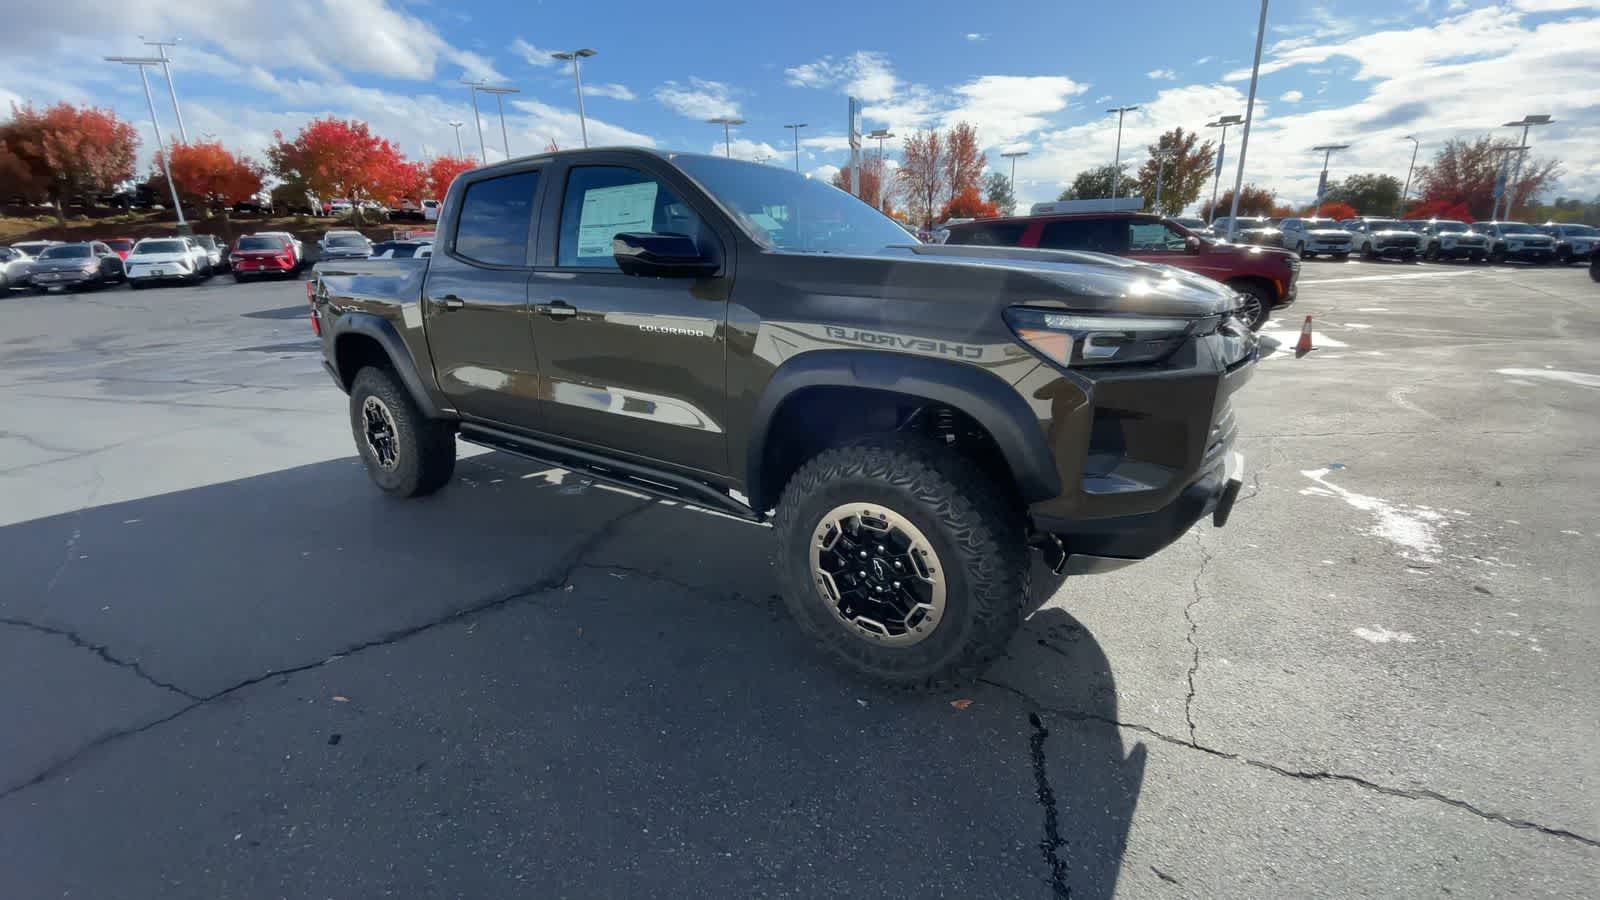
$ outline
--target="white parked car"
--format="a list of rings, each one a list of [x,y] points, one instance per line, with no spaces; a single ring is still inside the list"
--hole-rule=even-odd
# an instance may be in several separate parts
[[[439,217],[440,205],[439,200],[425,199],[421,203],[421,207],[425,221],[437,221]]]
[[[1477,232],[1474,227],[1458,220],[1433,219],[1423,222],[1419,232],[1424,238],[1423,257],[1430,260],[1445,259],[1469,259],[1475,262],[1481,262],[1487,257],[1489,248],[1486,236]]]
[[[181,237],[148,238],[138,241],[130,252],[125,263],[127,278],[132,288],[137,289],[164,282],[197,283],[205,279],[200,261],[204,254],[193,242]]]
[[[6,291],[13,287],[21,287],[27,283],[31,255],[21,249],[13,247],[0,247],[0,292]]]
[[[1310,217],[1292,217],[1283,219],[1278,226],[1282,234],[1282,247],[1305,258],[1310,258],[1319,254],[1328,255],[1340,260],[1347,259],[1352,250],[1352,234],[1338,225],[1333,219]]]

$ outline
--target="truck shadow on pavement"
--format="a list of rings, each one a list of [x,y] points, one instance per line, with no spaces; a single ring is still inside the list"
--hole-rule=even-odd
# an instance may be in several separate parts
[[[403,504],[378,495],[355,459],[342,459],[0,527],[0,567],[9,574],[0,615],[0,859],[0,896],[436,895],[1109,897],[1115,888],[1144,771],[1144,746],[1123,747],[1110,668],[1095,638],[1057,605],[1038,610],[1013,646],[1004,687],[981,683],[939,697],[879,692],[829,667],[796,632],[776,592],[770,530],[602,489],[498,453],[462,459],[455,483],[435,497]],[[1049,679],[1031,680],[1030,666],[1049,666]]]

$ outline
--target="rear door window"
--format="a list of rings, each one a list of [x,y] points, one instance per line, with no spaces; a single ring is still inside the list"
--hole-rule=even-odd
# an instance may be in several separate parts
[[[1040,248],[1063,250],[1088,251],[1114,254],[1127,252],[1129,245],[1129,228],[1126,220],[1114,219],[1110,220],[1067,220],[1048,223],[1043,226],[1039,243]]]
[[[1138,253],[1161,252],[1182,252],[1187,250],[1187,241],[1185,237],[1161,222],[1149,222],[1134,220],[1128,223],[1129,241],[1132,252]]]
[[[1026,223],[987,223],[985,224],[965,225],[952,230],[947,243],[955,245],[994,246],[1018,246],[1027,227]]]
[[[538,171],[526,171],[475,182],[468,186],[462,201],[454,244],[455,254],[470,260],[491,265],[522,266],[527,263],[535,193],[538,181]]]

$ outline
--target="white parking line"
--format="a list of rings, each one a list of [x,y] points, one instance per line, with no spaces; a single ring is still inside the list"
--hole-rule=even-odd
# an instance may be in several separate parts
[[[1344,278],[1316,279],[1308,280],[1302,279],[1297,283],[1301,285],[1312,284],[1335,284],[1380,281],[1422,279],[1476,274],[1476,270],[1451,270],[1446,271],[1360,276]]]

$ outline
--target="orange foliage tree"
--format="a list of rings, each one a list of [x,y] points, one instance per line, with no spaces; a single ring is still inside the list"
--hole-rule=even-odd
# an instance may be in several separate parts
[[[1280,215],[1294,215],[1292,210],[1278,205],[1276,195],[1266,189],[1254,184],[1245,184],[1240,193],[1240,201],[1238,213],[1241,216]],[[1215,216],[1229,216],[1233,198],[1233,191],[1229,190],[1217,199]],[[1213,216],[1209,206],[1203,206],[1200,215],[1209,221]]]
[[[109,110],[76,106],[63,102],[39,112],[31,104],[13,108],[12,118],[0,127],[0,190],[37,202],[47,199],[53,202],[59,224],[65,225],[64,207],[69,200],[111,190],[134,175],[137,131]]]
[[[993,203],[983,199],[975,187],[969,187],[952,197],[941,210],[940,217],[942,221],[954,218],[977,218],[996,217],[1000,215],[998,207]]]
[[[476,167],[477,163],[469,157],[438,156],[429,162],[427,168],[427,195],[424,199],[443,199],[450,185],[458,175]]]
[[[1475,221],[1466,202],[1436,199],[1413,204],[1406,210],[1403,219],[1449,219],[1471,223]]]
[[[174,144],[167,153],[172,176],[181,197],[211,209],[220,208],[225,220],[232,205],[252,198],[262,190],[265,171],[261,165],[247,156],[232,154],[220,142]],[[156,172],[161,172],[161,155],[158,151],[155,161]]]
[[[281,132],[275,132],[276,143],[268,148],[267,154],[273,173],[285,181],[303,183],[313,192],[325,197],[349,198],[353,205],[353,215],[357,224],[361,221],[360,200],[390,197],[411,174],[407,172],[403,156],[393,143],[372,133],[365,122],[328,118],[314,120],[299,131],[293,140],[285,140]]]
[[[1341,221],[1345,219],[1355,218],[1359,213],[1352,205],[1341,201],[1325,201],[1320,207],[1320,217]],[[1291,215],[1306,216],[1318,215],[1318,206],[1313,202],[1297,213]]]
[[[891,183],[886,184],[883,166],[876,156],[864,156],[860,168],[860,199],[869,205],[883,209],[888,201],[893,199],[895,186]],[[850,171],[846,167],[833,175],[831,182],[834,186],[846,192],[850,192]],[[888,195],[883,193],[887,187]]]

